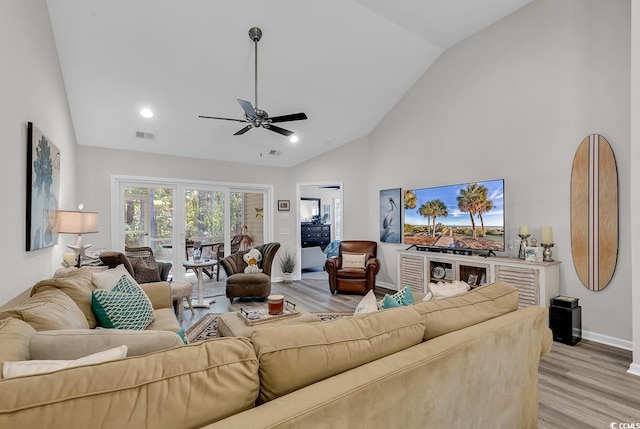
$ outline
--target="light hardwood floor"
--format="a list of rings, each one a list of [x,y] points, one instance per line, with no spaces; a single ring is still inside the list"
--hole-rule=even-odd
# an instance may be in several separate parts
[[[611,423],[640,423],[640,377],[626,373],[632,360],[632,352],[584,340],[573,346],[554,342],[550,353],[541,359],[539,370],[539,408],[538,429],[602,429],[611,427]],[[330,295],[327,280],[306,278],[288,285],[272,283],[272,294],[282,294],[289,300],[312,312],[330,311],[334,312],[353,311],[362,297],[354,295]],[[209,309],[196,309],[193,316],[187,308],[182,325],[186,330],[206,313],[222,313],[266,305],[262,301],[254,299],[236,299],[232,305],[225,296],[219,296]],[[376,295],[380,298],[391,291],[376,287]],[[221,276],[221,282],[207,282],[207,287],[225,284]]]

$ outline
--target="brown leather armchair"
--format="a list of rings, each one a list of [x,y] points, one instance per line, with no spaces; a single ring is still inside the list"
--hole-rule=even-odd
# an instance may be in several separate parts
[[[380,269],[380,263],[377,257],[377,242],[372,241],[352,240],[341,241],[339,245],[339,253],[337,258],[329,258],[325,263],[325,270],[328,272],[330,289],[332,293],[340,292],[363,295],[375,288],[375,277]],[[367,254],[364,268],[348,268],[342,266],[343,256],[343,252],[355,254]]]

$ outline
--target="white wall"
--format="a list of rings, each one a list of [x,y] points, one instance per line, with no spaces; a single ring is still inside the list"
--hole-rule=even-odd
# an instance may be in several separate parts
[[[640,6],[637,1],[632,3],[631,19],[632,23],[631,44],[631,117],[636,119],[640,117]],[[640,272],[640,252],[637,247],[631,247],[632,257],[631,263],[632,269],[632,295],[632,306],[634,310],[632,315],[633,337],[633,362],[629,371],[640,376],[640,276],[636,275]],[[631,173],[631,186],[640,184],[640,123],[634,119],[631,123],[631,153],[630,157]],[[631,192],[631,219],[640,219],[640,196],[637,192]],[[631,221],[631,243],[640,243],[640,223]]]
[[[367,138],[335,150],[294,168],[293,178],[298,182],[317,180],[345,180],[345,238],[378,239],[378,201],[380,189],[400,187],[404,189],[500,178],[505,179],[507,241],[516,238],[519,225],[530,225],[533,236],[539,239],[541,225],[553,225],[555,238],[554,259],[561,261],[561,293],[578,297],[583,308],[584,336],[630,348],[632,336],[631,324],[630,155],[630,4],[628,0],[603,1],[593,0],[537,0],[527,6],[445,52],[441,56]],[[570,175],[574,154],[582,139],[593,132],[604,135],[613,147],[619,170],[620,230],[618,265],[611,283],[603,292],[591,292],[580,283],[572,263],[570,231]],[[377,283],[395,285],[397,281],[396,253],[407,246],[381,243],[378,252],[383,265]],[[368,222],[361,222],[368,212]]]
[[[630,55],[630,2],[626,0],[607,1],[589,0],[538,0],[445,52],[370,135],[371,153],[369,199],[369,236],[374,237],[378,230],[377,197],[380,189],[398,187],[407,188],[505,178],[506,240],[516,238],[518,225],[529,225],[533,236],[540,240],[540,226],[551,225],[554,229],[554,259],[561,261],[561,293],[580,298],[585,335],[629,347],[631,339],[631,315],[630,166],[630,113],[629,109]],[[582,139],[593,132],[604,135],[613,147],[619,171],[620,231],[618,266],[612,281],[603,292],[590,292],[580,283],[572,263],[570,229],[570,175],[574,154]],[[382,244],[385,264],[380,276],[382,281],[395,281],[397,273],[393,251],[404,246]]]
[[[40,280],[51,276],[60,265],[65,246],[61,245],[29,252],[25,252],[26,173],[26,160],[27,146],[26,123],[32,121],[61,151],[61,178],[60,208],[75,209],[76,141],[71,121],[45,0],[3,0],[0,4],[0,51],[1,55],[0,104],[0,143],[3,149],[0,163],[3,174],[3,209],[0,213],[0,222],[4,227],[0,256],[4,266],[2,282],[0,286],[0,304],[6,302]],[[75,237],[61,237],[59,243],[75,243]]]
[[[274,240],[279,242],[284,246],[295,246],[295,235],[281,235],[281,230],[286,227],[295,232],[295,215],[286,221],[276,215],[275,203],[279,199],[295,200],[295,189],[290,189],[287,178],[288,170],[281,168],[229,163],[200,159],[143,153],[139,152],[115,150],[86,146],[78,146],[78,176],[81,183],[77,196],[87,209],[100,212],[99,225],[99,233],[87,235],[85,241],[91,243],[94,248],[111,248],[111,222],[110,215],[111,175],[135,176],[153,178],[205,181],[239,184],[253,184],[272,185],[274,189],[272,213],[274,214]],[[275,276],[280,274],[277,266]]]

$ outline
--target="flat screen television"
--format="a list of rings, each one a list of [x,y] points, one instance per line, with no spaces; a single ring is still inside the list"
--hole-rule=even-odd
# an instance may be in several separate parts
[[[487,251],[505,251],[504,212],[504,179],[497,179],[452,185],[404,190],[404,243],[434,250]]]

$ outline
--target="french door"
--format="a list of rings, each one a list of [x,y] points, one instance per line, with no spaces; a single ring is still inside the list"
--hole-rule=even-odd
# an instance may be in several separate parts
[[[150,246],[156,258],[173,262],[172,276],[183,280],[185,273],[182,263],[189,256],[194,242],[220,245],[219,249],[225,256],[234,251],[233,240],[239,235],[248,235],[253,245],[262,244],[272,239],[272,227],[266,227],[270,224],[271,186],[242,187],[238,185],[164,180],[129,177],[114,177],[112,181],[112,249],[123,251],[125,246]],[[202,255],[213,259],[222,255]]]

